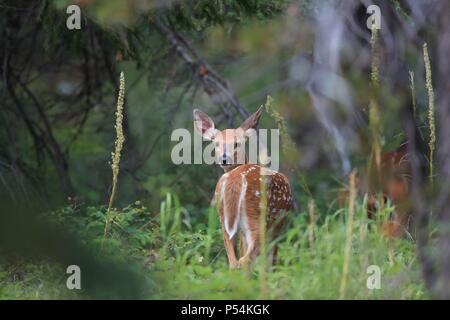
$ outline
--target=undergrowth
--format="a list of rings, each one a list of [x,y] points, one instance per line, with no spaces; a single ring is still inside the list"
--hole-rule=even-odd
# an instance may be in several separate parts
[[[150,283],[148,299],[338,299],[347,233],[346,217],[348,213],[346,208],[335,209],[332,214],[324,215],[318,214],[317,222],[312,225],[315,245],[311,246],[310,218],[306,208],[297,215],[291,215],[289,224],[278,241],[280,246],[277,266],[264,275],[264,283],[261,282],[259,265],[262,259],[257,260],[252,273],[241,270],[229,271],[218,219],[214,209],[207,208],[190,213],[179,202],[176,196],[169,193],[161,204],[160,212],[151,212],[138,202],[119,210],[111,209],[112,221],[109,237],[105,240],[99,253],[113,257],[119,261],[138,266]],[[355,204],[354,220],[352,226],[351,252],[348,267],[346,299],[421,299],[426,297],[415,255],[415,243],[411,240],[388,240],[379,235],[376,226],[379,222],[367,220],[365,212],[365,199],[358,199]],[[65,286],[66,276],[64,267],[43,261],[17,263],[17,258],[0,264],[0,299],[15,298],[35,299],[86,298],[82,290],[78,292],[70,291]],[[107,206],[85,208],[70,205],[51,213],[52,218],[78,234],[87,245],[97,248],[102,244],[104,222]],[[381,289],[367,289],[368,269],[371,265],[379,266],[381,273]],[[378,219],[385,219],[394,209],[388,204]],[[191,224],[190,220],[193,215],[201,216],[201,223]],[[260,291],[262,285],[267,289]]]

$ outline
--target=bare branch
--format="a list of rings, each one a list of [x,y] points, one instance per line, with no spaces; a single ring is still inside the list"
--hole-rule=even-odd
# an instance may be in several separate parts
[[[204,90],[215,104],[220,108],[227,118],[229,123],[232,122],[232,117],[227,105],[228,104],[235,108],[240,115],[244,119],[248,117],[249,113],[245,107],[240,103],[231,87],[226,80],[219,76],[217,72],[200,57],[194,49],[181,34],[167,26],[158,19],[154,19],[153,23],[160,33],[167,41],[173,49],[196,76],[195,78],[202,84]]]

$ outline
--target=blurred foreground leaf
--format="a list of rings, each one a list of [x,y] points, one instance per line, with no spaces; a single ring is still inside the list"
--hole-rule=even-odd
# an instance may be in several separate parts
[[[70,265],[78,265],[81,270],[81,294],[89,298],[100,299],[141,299],[145,294],[148,298],[148,281],[134,266],[118,262],[111,257],[103,256],[83,243],[75,235],[59,225],[48,220],[46,216],[38,212],[29,204],[13,204],[8,198],[0,197],[0,255],[15,255],[25,259],[46,259],[62,265],[64,270]],[[61,286],[66,287],[64,282]],[[67,274],[65,279],[71,275]]]

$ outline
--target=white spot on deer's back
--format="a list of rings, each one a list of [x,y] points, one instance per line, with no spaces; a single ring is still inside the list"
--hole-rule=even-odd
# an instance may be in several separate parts
[[[261,175],[269,176],[270,177],[275,176],[273,175],[277,174],[277,172],[268,168],[264,167],[261,167]]]

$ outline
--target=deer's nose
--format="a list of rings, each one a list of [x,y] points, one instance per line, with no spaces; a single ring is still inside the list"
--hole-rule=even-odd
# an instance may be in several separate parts
[[[231,158],[225,154],[223,154],[221,158],[220,156],[220,163],[223,165],[231,164]]]

